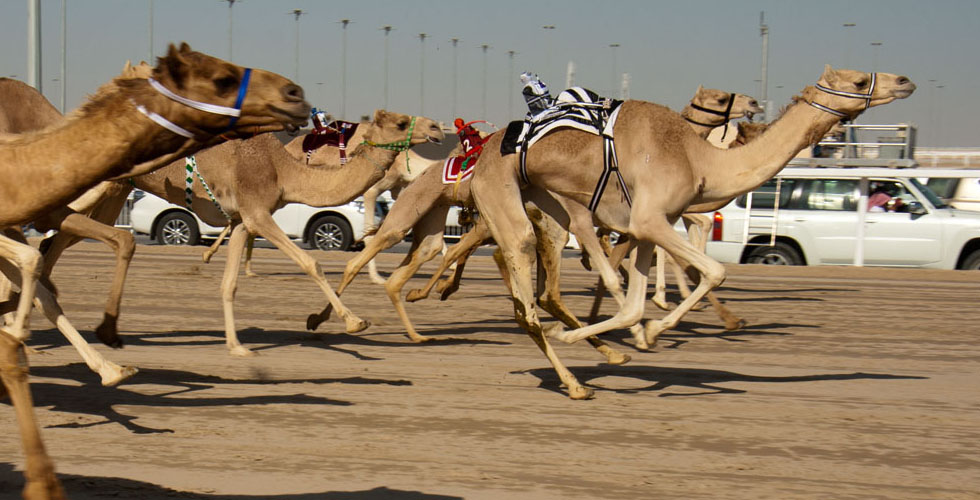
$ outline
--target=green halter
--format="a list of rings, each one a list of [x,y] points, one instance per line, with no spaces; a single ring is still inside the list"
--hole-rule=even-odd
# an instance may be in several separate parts
[[[411,141],[417,117],[413,116],[411,120],[406,138],[402,140],[386,143],[373,143],[375,142],[364,139],[361,144],[380,148],[398,152],[403,152],[408,150],[411,146]],[[408,157],[406,154],[406,168],[411,174],[408,162]]]

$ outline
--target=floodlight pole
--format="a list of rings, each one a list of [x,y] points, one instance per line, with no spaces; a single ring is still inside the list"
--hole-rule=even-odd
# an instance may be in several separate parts
[[[760,34],[762,38],[762,52],[761,75],[761,87],[760,98],[763,104],[763,116],[762,121],[764,122],[768,119],[769,103],[767,94],[768,62],[768,43],[769,29],[764,20],[764,11],[760,13]]]
[[[41,33],[40,10],[40,0],[28,0],[28,65],[27,72],[28,84],[35,88],[38,92],[42,92],[41,65]]]

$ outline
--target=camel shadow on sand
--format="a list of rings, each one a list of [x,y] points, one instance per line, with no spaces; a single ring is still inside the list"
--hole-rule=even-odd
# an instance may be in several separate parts
[[[408,386],[412,384],[409,380],[390,380],[361,377],[329,378],[277,379],[269,377],[261,370],[252,370],[252,377],[238,378],[209,375],[179,370],[144,368],[132,379],[118,387],[102,387],[84,363],[76,363],[65,366],[37,366],[31,368],[32,378],[31,386],[36,408],[49,407],[54,411],[95,416],[104,419],[96,422],[58,424],[51,427],[74,428],[116,423],[137,434],[170,433],[174,430],[147,427],[134,422],[139,417],[123,414],[115,407],[132,406],[171,408],[221,407],[278,404],[350,406],[351,402],[305,394],[277,394],[230,397],[209,396],[207,391],[221,386],[244,385],[322,384],[375,384],[399,386]],[[139,391],[141,385],[152,386],[152,394]],[[62,379],[70,383],[64,383],[40,379]],[[159,391],[160,386],[175,388],[164,392]]]
[[[628,365],[622,366],[601,365],[596,366],[568,367],[582,384],[595,390],[625,394],[633,394],[647,392],[657,392],[659,397],[686,396],[699,396],[715,394],[744,394],[749,390],[724,387],[718,384],[735,383],[793,383],[827,381],[925,379],[929,377],[903,375],[864,373],[865,372],[820,374],[797,376],[756,376],[727,371],[706,369]],[[560,381],[552,368],[548,367],[511,372],[517,374],[531,374],[541,381],[537,387],[564,394],[560,386]],[[635,383],[629,389],[615,389],[591,382],[604,377],[620,377],[633,379],[648,385],[637,388]],[[698,392],[684,392],[684,388],[692,389]]]
[[[389,500],[460,500],[464,497],[433,494],[416,491],[401,490],[380,486],[369,490],[353,491],[328,491],[317,493],[270,495],[238,495],[210,494],[180,491],[143,481],[114,477],[91,476],[57,473],[68,496],[74,500],[88,500],[108,498],[124,498],[146,500],[169,499],[200,500]],[[8,463],[0,463],[0,500],[19,500],[24,481],[22,473],[15,470],[14,466]]]

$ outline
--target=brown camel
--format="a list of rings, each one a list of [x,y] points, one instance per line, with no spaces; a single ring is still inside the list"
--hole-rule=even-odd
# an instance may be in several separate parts
[[[303,99],[302,89],[281,76],[260,70],[248,70],[192,50],[185,43],[178,49],[171,45],[167,55],[159,60],[151,81],[144,79],[116,79],[109,91],[99,93],[60,124],[42,131],[0,138],[0,167],[8,181],[0,185],[0,228],[16,227],[61,207],[104,179],[143,174],[168,163],[176,156],[191,153],[223,139],[217,136],[225,132],[234,138],[244,130],[269,131],[298,126],[306,122],[309,106]],[[0,237],[0,269],[20,290],[14,322],[0,330],[0,376],[16,410],[26,457],[24,499],[32,500],[65,498],[45,450],[34,418],[27,378],[28,367],[22,344],[29,335],[27,316],[36,294],[39,307],[51,322],[67,322],[52,294],[44,286],[38,287],[41,254],[20,239],[7,233]],[[242,103],[238,96],[245,74],[251,74],[247,98]],[[235,121],[212,113],[234,111]],[[210,103],[210,113],[190,106]]]
[[[552,336],[569,343],[613,329],[632,326],[642,318],[649,270],[655,245],[660,245],[675,258],[692,266],[702,278],[692,294],[662,320],[650,320],[636,340],[639,348],[653,343],[662,331],[673,327],[706,293],[724,281],[725,268],[696,249],[673,229],[673,223],[683,212],[731,198],[754,189],[776,174],[796,153],[819,138],[843,117],[853,118],[867,108],[910,96],[915,87],[906,77],[883,73],[872,74],[848,70],[834,70],[827,66],[817,85],[804,89],[800,98],[754,143],[728,150],[717,149],[699,137],[679,115],[660,105],[639,101],[625,101],[615,125],[616,148],[621,172],[633,196],[630,204],[618,183],[609,183],[594,216],[602,226],[629,236],[638,243],[632,250],[626,303],[613,318],[573,331],[553,331]],[[534,234],[521,201],[521,184],[516,167],[517,155],[503,156],[499,153],[500,139],[496,135],[489,142],[470,186],[481,216],[486,219],[509,267],[516,319],[549,359],[574,400],[591,397],[593,390],[583,387],[553,352],[534,309],[530,276]],[[600,137],[574,130],[558,130],[541,139],[527,154],[528,181],[586,206],[601,172],[602,150]],[[597,258],[598,267],[609,264]]]

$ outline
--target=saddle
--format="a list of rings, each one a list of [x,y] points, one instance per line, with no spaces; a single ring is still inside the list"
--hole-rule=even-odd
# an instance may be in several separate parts
[[[304,137],[302,145],[302,149],[306,154],[308,160],[312,152],[324,146],[337,147],[340,151],[341,164],[346,163],[346,147],[348,142],[355,132],[359,125],[358,123],[336,120],[324,125],[314,116],[314,130]]]
[[[464,123],[462,119],[457,118],[454,123],[457,129],[457,134],[463,147],[464,154],[448,158],[444,164],[442,180],[444,184],[454,184],[466,179],[473,173],[473,168],[483,150],[483,144],[489,139],[481,137],[479,132],[472,126],[477,121]]]

